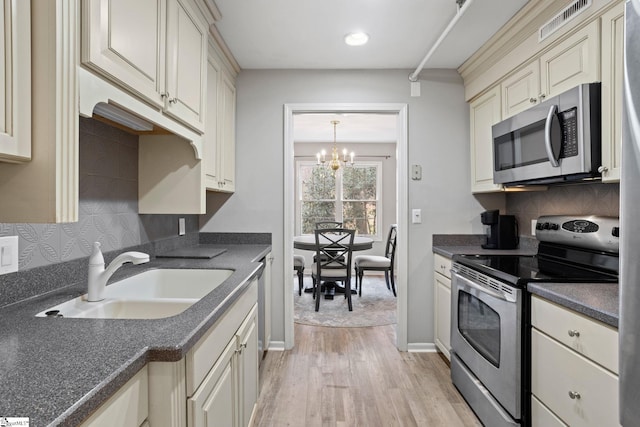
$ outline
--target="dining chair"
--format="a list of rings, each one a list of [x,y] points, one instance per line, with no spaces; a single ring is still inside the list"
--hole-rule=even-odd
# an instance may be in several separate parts
[[[355,230],[342,228],[315,229],[316,258],[318,261],[314,263],[314,268],[312,275],[314,284],[313,295],[315,302],[315,311],[319,311],[319,306],[321,297],[320,293],[323,282],[343,282],[349,311],[352,311],[351,288],[351,273],[353,245]]]
[[[343,227],[343,223],[338,221],[321,221],[315,223],[315,229],[324,229],[333,228],[333,229],[337,228],[341,228]],[[315,264],[316,260],[316,255],[314,255],[313,261]]]
[[[354,258],[354,262],[356,278],[356,288],[359,289],[359,297],[362,293],[362,282],[364,271],[384,271],[387,288],[392,290],[394,296],[397,296],[395,287],[394,266],[396,248],[397,224],[392,224],[389,231],[386,244],[384,256],[374,255],[359,255]]]
[[[294,267],[293,267],[296,272],[298,277],[299,287],[299,295],[303,294],[302,293],[303,285],[303,274],[305,266],[305,260],[304,256],[300,255],[294,255]]]

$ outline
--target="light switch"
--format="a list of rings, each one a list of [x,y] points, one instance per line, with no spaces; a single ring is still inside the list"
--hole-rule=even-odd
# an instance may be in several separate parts
[[[421,223],[421,209],[413,209],[412,212],[412,223],[417,224]]]
[[[422,169],[420,165],[419,165],[416,164],[411,166],[411,178],[414,180],[421,180],[422,176]]]
[[[18,263],[19,259],[18,252],[18,236],[8,236],[4,237],[0,237],[0,275],[18,271]]]

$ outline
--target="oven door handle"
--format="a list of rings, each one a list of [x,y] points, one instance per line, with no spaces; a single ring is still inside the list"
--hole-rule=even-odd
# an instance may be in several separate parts
[[[497,292],[493,290],[489,289],[477,284],[469,279],[456,273],[456,271],[452,269],[452,273],[454,274],[456,278],[462,281],[467,286],[474,289],[498,299],[513,303],[517,303],[517,299],[516,295],[511,295],[504,293]]]

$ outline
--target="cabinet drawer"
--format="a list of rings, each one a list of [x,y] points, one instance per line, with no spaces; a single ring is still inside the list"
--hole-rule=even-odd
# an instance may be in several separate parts
[[[618,377],[553,339],[533,328],[532,333],[531,390],[534,395],[565,422],[570,425],[591,426],[618,426]],[[570,393],[578,393],[579,397],[571,398]]]
[[[566,345],[581,354],[617,374],[618,370],[618,333],[616,329],[578,313],[532,295],[531,308],[531,322],[533,326]]]
[[[192,396],[195,391],[203,380],[236,332],[250,311],[257,303],[258,290],[257,289],[257,279],[254,279],[249,287],[241,297],[228,309],[226,314],[215,324],[210,329],[187,354],[186,359],[186,388],[187,396]]]
[[[451,278],[451,274],[450,272],[452,264],[451,259],[445,257],[439,254],[434,254],[434,270],[448,278]]]
[[[567,425],[563,422],[545,406],[534,396],[531,397],[531,427],[567,427]]]

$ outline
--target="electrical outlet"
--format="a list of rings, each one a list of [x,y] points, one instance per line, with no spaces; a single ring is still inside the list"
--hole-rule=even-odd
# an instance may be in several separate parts
[[[181,236],[185,234],[185,218],[179,218],[179,235]]]
[[[533,219],[532,221],[531,219],[531,235],[535,236],[536,232],[536,230],[537,220]]]
[[[8,236],[4,237],[0,237],[0,275],[18,271],[18,264],[19,260],[18,249],[18,236]]]

